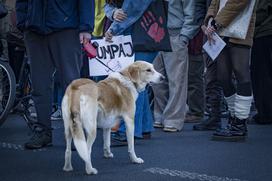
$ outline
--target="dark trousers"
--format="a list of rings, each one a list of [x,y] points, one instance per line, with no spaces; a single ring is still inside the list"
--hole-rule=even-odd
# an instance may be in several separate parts
[[[204,71],[204,63],[202,54],[198,54],[200,55],[189,55],[189,60],[188,79],[188,86],[187,101],[189,108],[188,114],[202,117],[204,114],[204,81],[203,77]]]
[[[205,86],[206,104],[206,108],[209,112],[211,117],[212,116],[219,117],[220,115],[220,108],[222,97],[222,87],[221,87],[217,77],[217,62],[210,59],[205,53],[204,57],[206,66],[206,71],[204,75],[205,81]]]
[[[25,40],[27,51],[28,56],[30,60],[31,73],[33,90],[32,96],[34,101],[37,113],[38,124],[46,129],[51,129],[51,124],[50,117],[52,109],[53,81],[53,74],[56,69],[59,72],[61,85],[65,89],[71,81],[80,77],[81,61],[81,49],[79,39],[79,31],[71,29],[68,29],[57,32],[52,33],[48,35],[41,35],[34,33],[30,31],[25,32]]]
[[[253,92],[255,104],[258,114],[259,121],[265,123],[272,123],[272,67],[272,35],[268,36],[254,39],[254,42],[252,50],[251,69],[251,76]]]

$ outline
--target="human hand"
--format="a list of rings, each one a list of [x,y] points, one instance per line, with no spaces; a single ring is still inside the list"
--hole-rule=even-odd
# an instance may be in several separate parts
[[[116,9],[113,14],[113,19],[116,21],[120,22],[124,21],[127,17],[127,14],[121,9]]]
[[[105,40],[108,42],[113,42],[112,39],[113,36],[111,31],[110,30],[106,32],[105,35]]]
[[[91,35],[90,33],[86,32],[81,32],[79,35],[80,43],[83,44],[84,44],[90,41],[92,36]]]
[[[205,35],[207,36],[208,40],[208,41],[210,45],[216,41],[214,39],[213,36],[216,30],[215,29],[213,26],[209,26],[207,27],[204,25],[202,25],[201,28]]]

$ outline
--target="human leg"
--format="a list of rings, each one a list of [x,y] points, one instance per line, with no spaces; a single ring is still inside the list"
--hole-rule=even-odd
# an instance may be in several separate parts
[[[189,55],[189,59],[188,80],[188,93],[187,102],[189,107],[189,111],[187,113],[186,118],[186,122],[195,122],[199,121],[203,118],[204,114],[204,82],[203,78],[204,68],[204,63],[202,54],[198,54],[200,55]]]
[[[272,72],[271,74],[272,66],[272,35],[254,39],[254,43],[252,48],[251,69],[251,77],[254,100],[257,111],[257,115],[254,116],[254,120],[258,123],[263,124],[268,123],[272,123],[272,97],[271,93],[272,85]]]
[[[153,64],[155,69],[159,72],[166,77],[164,80],[157,84],[154,84],[152,87],[154,95],[154,127],[161,128],[159,127],[163,127],[163,122],[164,118],[163,116],[163,112],[166,106],[169,95],[169,89],[167,77],[165,68],[164,61],[163,62],[165,52],[160,52],[154,60]]]
[[[56,67],[59,72],[61,84],[64,91],[68,85],[74,80],[80,78],[80,72],[82,65],[81,48],[79,40],[79,33],[77,30],[73,29],[69,29],[53,33],[49,38],[49,40],[50,52],[54,61]]]
[[[167,128],[167,127],[176,129],[176,130],[180,131],[183,127],[186,110],[187,91],[188,79],[188,50],[187,45],[181,39],[179,34],[173,33],[175,34],[170,34],[170,39],[173,52],[169,52],[165,53],[164,62],[165,68],[167,73],[169,88],[169,98],[166,106],[163,113],[164,117],[164,127]]]
[[[242,141],[246,138],[247,132],[246,121],[249,115],[252,98],[252,93],[251,88],[249,68],[250,54],[250,48],[245,46],[235,45],[230,44],[229,49],[229,57],[230,57],[229,61],[231,61],[231,66],[237,82],[237,93],[227,97],[228,106],[232,106],[231,115],[229,119],[228,126],[224,129],[219,130],[214,133],[213,138],[214,140],[225,141]],[[229,89],[224,89],[225,95],[230,95],[228,92]]]
[[[193,129],[196,130],[200,131],[215,130],[221,127],[220,108],[220,104],[222,96],[221,91],[222,93],[222,87],[221,87],[217,78],[217,67],[216,62],[211,59],[206,55],[204,55],[205,62],[206,66],[205,79],[205,87],[206,105],[209,112],[209,115],[207,119],[203,119],[200,123],[193,126]]]
[[[26,148],[33,149],[40,148],[44,146],[51,145],[52,143],[51,123],[50,119],[52,103],[52,83],[54,67],[54,64],[51,58],[50,52],[48,48],[48,44],[46,36],[39,35],[29,31],[25,33],[25,40],[28,57],[30,61],[31,75],[33,92],[32,93],[32,97],[34,101],[37,114],[37,124],[34,135],[25,145]]]

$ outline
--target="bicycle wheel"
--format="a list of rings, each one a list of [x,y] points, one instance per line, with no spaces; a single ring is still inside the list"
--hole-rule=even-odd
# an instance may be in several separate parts
[[[0,126],[3,124],[10,110],[13,105],[15,99],[16,89],[16,85],[15,76],[13,71],[7,62],[4,62],[0,60]]]

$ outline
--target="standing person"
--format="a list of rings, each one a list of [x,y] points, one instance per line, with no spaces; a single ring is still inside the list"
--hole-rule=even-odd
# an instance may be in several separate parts
[[[228,125],[226,128],[222,128],[216,131],[213,135],[213,139],[221,141],[239,141],[244,140],[247,134],[247,127],[246,122],[249,116],[252,99],[252,93],[250,75],[249,67],[251,48],[253,41],[253,37],[255,21],[255,14],[254,12],[250,18],[250,22],[246,37],[245,39],[229,38],[223,37],[227,44],[226,46],[217,58],[217,76],[223,89],[224,95],[227,102],[230,114]],[[204,26],[204,31],[210,41],[212,41],[213,33],[217,31],[220,35],[220,29],[227,28],[234,19],[249,5],[250,1],[246,0],[230,0],[226,1],[222,0],[212,0],[205,21],[206,29]],[[237,82],[237,86],[235,87],[232,81],[233,73]],[[219,12],[219,7],[224,7],[220,10]]]
[[[205,81],[205,104],[206,108],[209,112],[208,118],[204,119],[199,123],[193,126],[193,130],[202,131],[216,130],[217,129],[221,127],[220,106],[222,97],[222,88],[218,80],[217,75],[217,61],[213,61],[207,54],[203,54],[203,58],[205,61],[206,70],[204,75]],[[211,3],[211,0],[207,0],[206,3],[205,13],[204,17],[205,16]]]
[[[195,10],[195,16],[197,16],[195,19],[198,25],[198,32],[196,36],[191,40],[190,39],[188,49],[189,57],[188,80],[188,91],[187,102],[189,110],[188,111],[185,118],[185,122],[188,123],[192,123],[199,122],[203,119],[204,115],[204,81],[203,77],[204,71],[204,63],[202,50],[203,40],[203,32],[202,32],[200,27],[203,23],[206,13],[206,1],[204,0],[198,0],[196,1]]]
[[[253,118],[256,123],[263,124],[267,124],[272,123],[272,96],[271,92],[272,88],[272,0],[262,0],[258,2],[256,14],[256,21],[254,42],[252,50],[251,69],[251,76],[255,105],[257,110],[257,114]]]
[[[28,149],[35,149],[52,145],[52,131],[50,118],[52,105],[52,75],[56,67],[59,72],[61,83],[64,89],[71,81],[80,77],[81,59],[81,48],[80,44],[89,41],[92,36],[88,33],[93,31],[94,11],[94,0],[77,0],[55,1],[46,1],[42,0],[38,1],[16,0],[17,25],[20,30],[24,31],[25,41],[28,56],[30,60],[31,74],[33,90],[32,94],[37,113],[37,123],[32,138],[24,145]]]
[[[131,33],[133,25],[138,19],[140,19],[152,1],[153,0],[140,0],[136,1],[130,0],[106,0],[105,12],[106,16],[113,22],[105,34],[106,40],[111,41],[113,35],[118,35],[123,34],[127,35]],[[152,113],[150,107],[148,94],[146,90],[142,92],[140,92],[136,102],[135,125],[135,137],[140,138],[150,138],[151,134],[153,121]],[[135,51],[135,60],[142,60],[152,62],[157,53],[158,52],[141,52]],[[125,127],[123,121],[119,128],[117,133],[113,134],[114,141],[126,142],[125,131]]]
[[[153,86],[154,98],[154,120],[155,118],[154,127],[164,127],[163,130],[167,132],[176,132],[181,130],[183,126],[186,112],[187,89],[188,83],[188,43],[196,34],[199,26],[195,20],[195,1],[187,0],[170,0],[168,7],[168,20],[167,24],[171,42],[172,52],[160,52],[154,61],[154,68],[168,78],[163,82]]]

